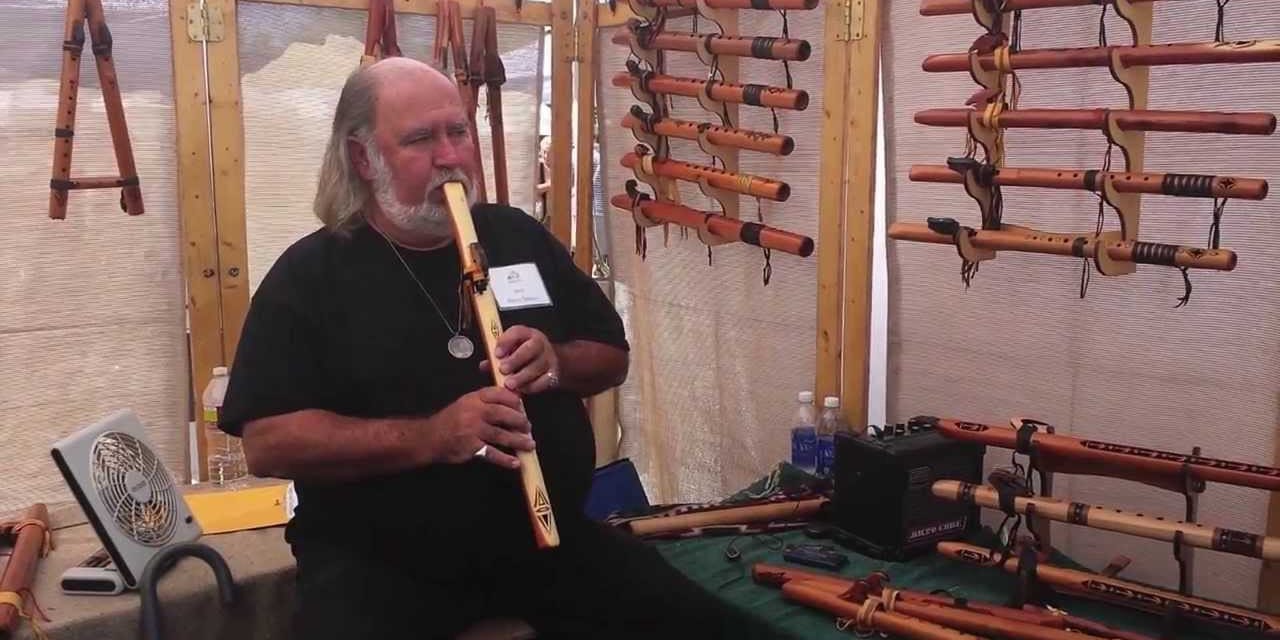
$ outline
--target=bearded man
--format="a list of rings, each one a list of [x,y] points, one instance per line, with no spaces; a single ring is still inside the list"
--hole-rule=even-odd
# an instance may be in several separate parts
[[[297,561],[298,639],[450,638],[482,618],[519,617],[547,638],[751,637],[760,627],[704,591],[639,542],[588,520],[582,511],[594,468],[594,442],[582,399],[624,382],[629,361],[623,323],[596,283],[575,267],[565,249],[530,216],[509,207],[471,203],[474,221],[491,268],[508,266],[545,286],[546,303],[502,310],[505,332],[496,347],[507,388],[494,386],[475,321],[468,322],[460,289],[460,265],[441,185],[458,180],[475,194],[474,139],[458,89],[449,78],[420,61],[391,57],[354,73],[342,89],[319,179],[314,211],[325,225],[284,250],[254,294],[234,362],[220,427],[242,439],[251,473],[294,480],[300,502],[285,534]],[[536,549],[513,452],[536,448],[562,540],[556,549]]]

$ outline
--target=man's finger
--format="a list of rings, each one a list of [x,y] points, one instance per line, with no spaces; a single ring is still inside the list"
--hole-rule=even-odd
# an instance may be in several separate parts
[[[482,435],[483,439],[491,444],[513,451],[533,451],[537,445],[529,434],[517,433],[494,427]]]
[[[547,346],[542,340],[531,339],[523,343],[512,353],[500,360],[500,369],[504,375],[509,375],[522,369],[541,356]]]
[[[531,424],[526,416],[518,410],[502,405],[491,405],[486,408],[485,419],[487,423],[496,427],[523,433],[531,432]]]
[[[533,330],[526,326],[522,325],[513,325],[505,330],[497,339],[495,347],[495,357],[502,358],[513,351],[522,343],[530,339],[533,334]]]
[[[544,360],[540,359],[526,367],[521,369],[515,374],[506,378],[505,383],[508,389],[524,393],[529,393],[528,386],[546,373],[549,369],[549,364]]]
[[[505,453],[493,446],[489,446],[484,455],[479,457],[481,460],[500,467],[514,469],[519,467],[519,460],[514,456]]]
[[[479,392],[480,399],[486,403],[500,405],[514,409],[518,411],[522,408],[521,398],[517,394],[508,388],[495,387],[486,387]]]

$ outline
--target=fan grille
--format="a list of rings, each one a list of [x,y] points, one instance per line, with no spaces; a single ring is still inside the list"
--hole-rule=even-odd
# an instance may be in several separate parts
[[[93,481],[104,508],[103,520],[113,520],[119,529],[139,544],[150,546],[162,546],[174,536],[177,523],[177,494],[171,478],[150,448],[131,435],[117,431],[107,431],[96,439],[91,450],[90,461]]]

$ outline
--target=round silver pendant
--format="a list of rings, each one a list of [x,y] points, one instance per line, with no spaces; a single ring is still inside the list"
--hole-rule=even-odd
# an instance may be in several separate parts
[[[460,359],[469,359],[474,353],[474,344],[468,337],[461,335],[456,335],[448,341],[448,351],[454,357]]]

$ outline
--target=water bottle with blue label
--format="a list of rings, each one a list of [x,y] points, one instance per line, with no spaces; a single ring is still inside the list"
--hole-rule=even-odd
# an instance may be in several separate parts
[[[838,398],[834,396],[825,396],[823,404],[824,408],[817,424],[817,444],[815,460],[815,474],[821,476],[828,476],[833,472],[834,458],[834,436],[836,432],[846,430],[840,409],[840,403]]]
[[[812,391],[801,391],[798,395],[798,407],[791,430],[791,464],[806,472],[814,474],[816,467],[816,459],[817,445],[816,428],[817,420],[813,401],[814,397]]]

